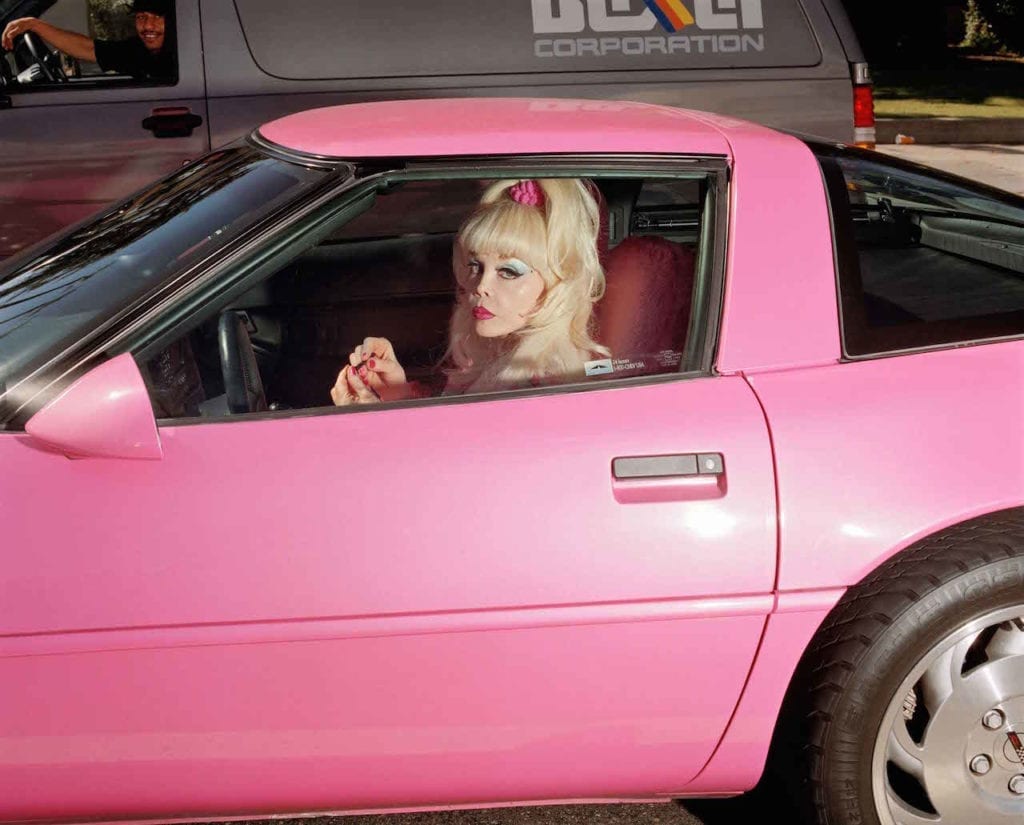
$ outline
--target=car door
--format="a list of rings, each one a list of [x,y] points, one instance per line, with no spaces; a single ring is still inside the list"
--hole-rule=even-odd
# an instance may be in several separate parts
[[[743,377],[713,375],[708,358],[702,368],[632,379],[477,396],[433,398],[401,405],[287,410],[237,418],[161,420],[159,460],[70,459],[22,433],[0,433],[0,458],[12,479],[2,498],[11,544],[3,566],[5,605],[0,640],[0,813],[8,818],[188,815],[366,809],[571,798],[647,798],[679,791],[707,763],[736,705],[773,602],[776,550],[775,492],[768,432],[757,400]],[[701,271],[722,273],[722,252]],[[60,502],[48,517],[41,502]]]
[[[78,221],[208,151],[209,141],[197,0],[177,0],[178,80],[170,86],[100,75],[70,79],[67,84],[34,84],[4,89],[0,102],[0,132],[4,151],[0,166],[0,259],[13,254],[61,228]],[[56,22],[77,29],[86,22],[86,0],[63,0],[41,18],[48,19],[60,12]]]
[[[59,502],[51,516],[20,524],[8,563],[2,668],[5,766],[0,777],[5,817],[45,816],[58,806],[97,816],[119,803],[122,783],[145,791],[126,813],[273,810],[303,799],[303,809],[386,807],[404,798],[419,804],[457,804],[477,800],[663,795],[683,786],[707,760],[739,695],[768,610],[774,558],[773,489],[768,441],[758,404],[742,378],[722,377],[622,389],[411,409],[161,428],[162,461],[77,460],[39,451],[21,435],[0,435],[4,466],[22,485],[4,496],[9,518],[35,501]],[[710,487],[646,489],[612,479],[615,457],[710,453],[724,456],[725,474]]]

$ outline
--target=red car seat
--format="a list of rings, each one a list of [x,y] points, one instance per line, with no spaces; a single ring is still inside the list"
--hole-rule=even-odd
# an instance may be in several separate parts
[[[598,341],[611,350],[613,358],[633,360],[637,357],[669,350],[683,353],[689,322],[696,256],[692,248],[655,236],[630,236],[608,253],[606,268],[606,293],[596,306],[599,329]],[[652,364],[651,372],[663,371]]]

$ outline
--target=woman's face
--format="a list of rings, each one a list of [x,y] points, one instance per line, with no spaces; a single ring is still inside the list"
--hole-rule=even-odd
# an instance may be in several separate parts
[[[475,321],[475,331],[480,337],[493,338],[505,336],[522,329],[526,325],[528,317],[536,308],[545,286],[542,276],[526,262],[516,258],[493,253],[469,251],[467,264],[469,276],[468,286],[470,307]]]

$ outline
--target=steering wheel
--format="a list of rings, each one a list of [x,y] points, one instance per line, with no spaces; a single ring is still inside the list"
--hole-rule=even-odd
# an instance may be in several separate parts
[[[243,313],[225,309],[218,318],[218,347],[229,413],[234,414],[266,411],[268,407],[256,357]]]
[[[0,89],[15,85],[15,77],[5,53],[0,52]]]
[[[27,51],[47,82],[54,83],[66,83],[68,79],[61,64],[59,54],[48,46],[44,41],[33,32],[25,31],[15,39],[16,49],[19,44]]]

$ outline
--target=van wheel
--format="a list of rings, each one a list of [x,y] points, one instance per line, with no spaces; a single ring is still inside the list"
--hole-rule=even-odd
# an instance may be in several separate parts
[[[980,825],[1024,822],[1024,507],[969,521],[920,542],[885,565],[844,596],[806,653],[789,696],[791,745],[782,747],[798,764],[797,790],[810,815],[809,821],[834,825],[925,825],[970,823]]]

